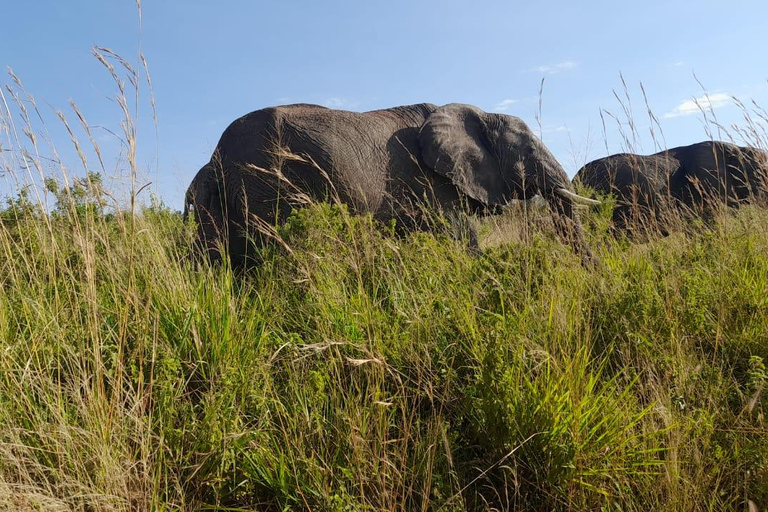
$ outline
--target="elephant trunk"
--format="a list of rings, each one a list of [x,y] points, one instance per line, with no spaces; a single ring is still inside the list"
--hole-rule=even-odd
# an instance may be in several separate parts
[[[594,260],[591,252],[586,244],[580,219],[575,203],[590,204],[600,204],[600,202],[579,195],[572,191],[572,185],[564,169],[553,155],[540,141],[536,140],[535,149],[533,155],[540,162],[539,166],[534,163],[533,167],[538,169],[536,185],[540,194],[546,199],[554,215],[554,225],[559,235],[565,243],[572,246],[575,252],[581,256],[585,263],[592,264]]]

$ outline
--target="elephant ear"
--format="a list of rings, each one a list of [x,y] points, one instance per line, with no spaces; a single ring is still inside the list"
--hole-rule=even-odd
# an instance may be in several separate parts
[[[419,142],[425,164],[439,174],[446,176],[464,194],[486,205],[504,205],[509,196],[509,187],[503,176],[493,134],[488,125],[488,114],[474,106],[458,104],[450,104],[436,109],[427,119],[419,132]]]

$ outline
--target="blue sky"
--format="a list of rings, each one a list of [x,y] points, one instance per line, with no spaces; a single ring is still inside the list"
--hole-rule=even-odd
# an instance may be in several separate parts
[[[768,2],[761,0],[687,0],[605,1],[544,0],[535,2],[430,0],[346,1],[229,1],[167,0],[142,2],[142,30],[139,34],[136,4],[132,0],[24,1],[4,2],[0,32],[0,66],[11,67],[37,102],[46,125],[35,125],[47,133],[72,174],[83,174],[66,132],[53,113],[60,108],[76,126],[67,101],[74,100],[88,120],[106,156],[106,174],[124,185],[126,162],[120,158],[120,110],[114,99],[116,89],[104,67],[89,53],[93,45],[108,47],[136,65],[139,42],[148,62],[159,121],[155,131],[146,83],[140,82],[138,119],[141,178],[170,205],[180,209],[184,190],[200,166],[207,161],[222,131],[236,118],[252,110],[276,104],[306,102],[354,110],[366,110],[419,102],[444,103],[463,102],[521,117],[538,130],[539,87],[544,77],[540,134],[571,175],[586,161],[625,149],[621,132],[632,133],[615,91],[632,113],[638,137],[634,150],[655,152],[640,82],[664,135],[653,125],[660,144],[672,147],[709,138],[693,98],[706,107],[703,85],[719,122],[728,127],[743,117],[731,96],[768,107]],[[10,192],[9,180],[0,176],[0,197]],[[620,73],[627,85],[627,101]],[[96,160],[89,151],[89,166]],[[6,74],[0,82],[12,83]]]

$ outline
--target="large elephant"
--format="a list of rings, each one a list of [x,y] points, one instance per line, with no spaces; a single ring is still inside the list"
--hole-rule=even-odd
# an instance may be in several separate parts
[[[465,207],[478,214],[498,212],[509,200],[542,194],[554,211],[559,233],[586,258],[590,258],[574,202],[595,202],[575,194],[564,169],[521,119],[507,115],[487,113],[473,106],[460,104],[445,105],[419,104],[361,113],[330,109],[314,105],[300,104],[261,109],[237,119],[225,130],[209,163],[202,167],[187,190],[184,215],[193,208],[198,221],[198,243],[213,261],[221,258],[220,249],[226,250],[234,263],[239,263],[248,257],[250,239],[260,243],[262,236],[255,224],[275,225],[284,221],[297,202],[290,197],[301,191],[305,199],[324,200],[333,194],[357,212],[370,212],[380,220],[397,219],[398,224],[412,230],[422,225],[424,206],[453,211]]]
[[[768,155],[762,150],[716,141],[706,141],[674,148],[650,155],[622,153],[595,160],[585,165],[575,176],[575,180],[601,193],[615,195],[617,200],[613,215],[614,227],[632,233],[647,232],[649,228],[665,233],[669,219],[681,214],[702,214],[719,204],[735,206],[758,199],[764,199],[768,193]]]

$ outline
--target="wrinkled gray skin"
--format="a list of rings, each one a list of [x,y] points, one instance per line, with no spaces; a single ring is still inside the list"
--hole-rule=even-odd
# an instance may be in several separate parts
[[[277,147],[312,161],[328,173],[336,193],[354,212],[370,212],[383,222],[394,218],[405,230],[423,228],[422,208],[425,204],[452,212],[464,208],[479,214],[496,213],[512,198],[532,198],[537,192],[547,199],[556,216],[559,233],[587,259],[591,256],[584,243],[580,221],[570,198],[565,199],[556,192],[557,188],[573,189],[563,168],[520,118],[488,113],[470,105],[452,104],[441,107],[430,104],[419,104],[361,113],[329,109],[320,106],[300,104],[261,109],[244,115],[225,130],[210,161],[197,173],[185,196],[185,214],[194,209],[198,222],[198,244],[212,261],[220,259],[219,246],[228,252],[235,265],[249,258],[248,237],[258,244],[265,241],[253,227],[253,215],[272,225],[283,223],[296,204],[290,199],[291,190],[271,173],[257,169],[281,169],[284,176],[314,200],[326,200],[330,194],[328,182],[313,164],[278,157]]]
[[[716,141],[705,141],[696,144],[674,148],[651,155],[639,155],[627,153],[617,154],[587,163],[576,175],[574,180],[605,194],[612,193],[618,198],[613,215],[614,225],[617,229],[631,233],[640,233],[651,227],[666,233],[664,218],[671,210],[686,214],[705,214],[713,205],[724,204],[733,207],[759,199],[764,199],[768,191],[766,177],[768,170],[768,156],[762,150]]]

